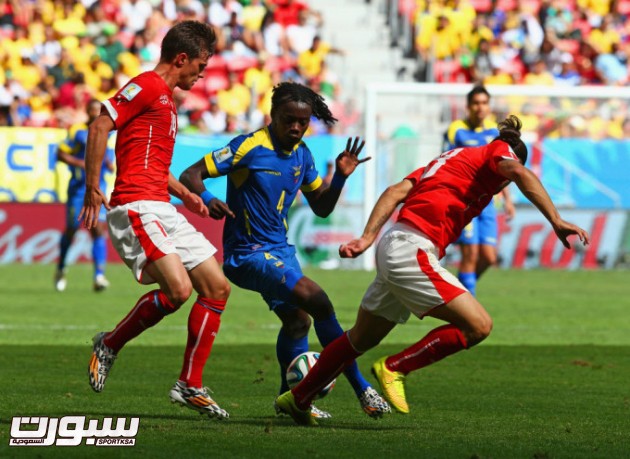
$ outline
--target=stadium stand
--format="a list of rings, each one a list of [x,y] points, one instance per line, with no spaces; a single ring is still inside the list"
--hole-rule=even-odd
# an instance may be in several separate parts
[[[179,97],[180,127],[213,133],[221,123],[208,127],[204,122],[216,118],[217,107],[226,114],[225,133],[253,130],[267,121],[271,88],[280,81],[290,79],[304,83],[325,94],[333,107],[344,110],[345,100],[337,102],[340,92],[325,63],[327,54],[338,51],[319,38],[324,22],[321,13],[302,0],[141,0],[103,1],[46,0],[39,2],[20,2],[16,0],[0,0],[0,125],[68,128],[72,124],[83,120],[87,100],[92,96],[102,100],[110,96],[136,74],[153,68],[159,58],[159,47],[165,31],[176,21],[187,19],[206,21],[215,27],[218,39],[216,56],[211,59],[200,84],[186,97]],[[314,50],[312,45],[316,37],[320,44]],[[309,64],[300,66],[300,60]]]

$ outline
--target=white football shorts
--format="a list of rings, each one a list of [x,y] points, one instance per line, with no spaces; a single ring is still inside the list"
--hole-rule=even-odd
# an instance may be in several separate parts
[[[202,233],[198,232],[174,206],[168,202],[143,200],[130,203],[112,208],[107,214],[107,222],[112,243],[122,259],[131,270],[138,281],[143,284],[150,284],[156,282],[148,274],[144,273],[144,269],[147,264],[169,254],[175,253],[179,256],[186,270],[190,271],[198,265],[215,254],[217,250],[206,238]]]
[[[467,291],[457,278],[440,264],[434,244],[421,232],[405,224],[396,223],[381,238],[376,249],[376,262],[377,272],[376,277],[365,293],[360,306],[364,309],[395,323],[405,323],[412,313],[421,319],[433,309],[449,302],[461,294]]]

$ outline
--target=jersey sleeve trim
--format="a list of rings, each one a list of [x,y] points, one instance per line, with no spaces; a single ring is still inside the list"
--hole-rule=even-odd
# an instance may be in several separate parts
[[[210,177],[217,177],[221,175],[218,170],[214,161],[213,154],[214,153],[210,153],[206,155],[205,154],[204,159],[205,165]]]
[[[110,101],[111,100],[106,100],[102,102],[102,103],[109,115],[112,119],[115,123],[118,117],[118,113]]]
[[[450,144],[450,148],[454,148],[456,146],[455,144],[457,131],[465,127],[465,123],[461,120],[454,120],[450,125],[447,131],[447,136],[446,141]]]
[[[312,182],[310,184],[302,185],[300,188],[301,191],[305,193],[314,191],[320,187],[322,185],[323,181],[319,175],[318,175],[316,179]]]

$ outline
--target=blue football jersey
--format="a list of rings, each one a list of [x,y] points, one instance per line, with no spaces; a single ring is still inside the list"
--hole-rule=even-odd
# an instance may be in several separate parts
[[[458,120],[454,121],[450,124],[446,134],[446,144],[445,151],[459,147],[476,147],[486,145],[499,135],[496,124],[486,119],[480,127],[473,129],[463,120]]]
[[[84,123],[79,123],[72,126],[69,131],[67,138],[59,145],[59,149],[80,159],[84,160],[87,146],[88,126]],[[68,187],[68,198],[85,192],[85,169],[69,165],[71,176]],[[101,170],[100,183],[100,187],[105,193],[106,189],[105,175],[108,171],[104,166]],[[104,160],[109,159],[113,164],[114,158],[114,153],[109,141]]]
[[[285,151],[274,142],[273,135],[267,126],[250,134],[237,136],[227,146],[206,155],[204,159],[210,177],[227,175],[227,204],[235,214],[235,218],[226,217],[223,236],[224,252],[264,250],[287,245],[287,214],[299,190],[306,192],[315,190],[321,186],[322,180],[315,166],[312,154],[304,142],[300,142],[292,151]]]

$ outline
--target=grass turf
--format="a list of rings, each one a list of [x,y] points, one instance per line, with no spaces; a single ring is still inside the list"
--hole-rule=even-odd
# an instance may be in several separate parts
[[[348,384],[342,380],[319,406],[332,412],[334,418],[315,429],[294,426],[290,419],[274,417],[272,404],[278,385],[274,345],[279,323],[257,295],[234,288],[217,341],[205,373],[205,381],[214,391],[213,397],[232,414],[228,422],[212,421],[169,403],[167,393],[178,375],[185,341],[186,307],[130,343],[121,353],[103,393],[95,395],[88,386],[86,372],[91,336],[97,331],[110,328],[125,315],[146,287],[136,286],[125,266],[109,266],[108,273],[113,288],[100,294],[91,293],[90,266],[84,265],[70,267],[68,291],[58,295],[52,288],[52,266],[14,265],[0,267],[0,457],[189,457],[366,457],[391,456],[443,458],[613,458],[630,456],[630,326],[627,272],[491,271],[479,286],[479,298],[495,319],[494,333],[480,346],[408,376],[407,390],[412,413],[373,421],[363,414]],[[111,417],[141,417],[136,444],[133,448],[60,447],[8,447],[11,417],[82,415],[92,419]],[[371,273],[335,271],[307,271],[330,294],[343,327],[351,326],[362,294],[371,279]],[[366,375],[373,360],[416,341],[439,322],[413,320],[395,329],[382,345],[358,360]],[[319,349],[313,334],[312,349]]]

